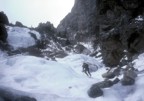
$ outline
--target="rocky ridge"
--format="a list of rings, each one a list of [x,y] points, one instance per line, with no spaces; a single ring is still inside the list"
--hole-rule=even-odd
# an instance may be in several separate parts
[[[144,19],[143,21],[144,15],[144,4],[143,0],[89,0],[91,1],[83,0],[75,0],[75,4],[72,10],[61,22],[57,29],[60,36],[63,36],[69,40],[71,44],[74,44],[80,41],[82,42],[82,41],[86,42],[87,40],[93,42],[94,49],[98,45],[100,45],[104,63],[108,66],[113,67],[119,64],[121,60],[124,56],[128,56],[128,61],[132,61],[134,57],[138,54],[142,53],[144,50],[143,43],[143,39]]]

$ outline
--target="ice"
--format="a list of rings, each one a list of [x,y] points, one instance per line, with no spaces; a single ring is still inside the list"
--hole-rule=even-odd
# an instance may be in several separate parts
[[[0,61],[1,65],[0,66],[0,86],[9,87],[11,88],[29,93],[39,101],[144,101],[143,92],[144,94],[144,79],[142,74],[137,77],[135,85],[129,86],[123,86],[119,83],[113,86],[108,88],[102,89],[104,91],[104,95],[100,97],[93,99],[88,97],[87,92],[91,85],[93,84],[104,80],[101,75],[106,72],[105,66],[98,60],[95,58],[86,55],[80,54],[72,54],[64,58],[59,58],[55,59],[58,61],[50,61],[45,59],[32,56],[26,56],[22,55],[10,56],[4,55],[6,54],[1,51]],[[97,71],[93,72],[92,73],[92,78],[87,77],[81,70],[82,68],[82,64],[84,61],[88,62],[93,65],[97,65],[99,67]],[[142,54],[134,61],[132,61],[136,64],[134,66],[139,69],[143,69],[143,62],[144,54]]]
[[[32,46],[36,44],[36,40],[32,37],[31,37],[30,33],[32,33],[36,35],[37,39],[40,39],[40,34],[38,32],[31,30],[27,28],[13,27],[7,26],[8,34],[8,36],[7,40],[10,45],[13,46],[14,49],[22,48],[20,47],[26,48],[30,46]]]

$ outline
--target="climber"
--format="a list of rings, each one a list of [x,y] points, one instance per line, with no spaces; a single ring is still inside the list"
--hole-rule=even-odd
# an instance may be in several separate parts
[[[83,67],[82,73],[83,72],[89,77],[91,77],[91,74],[89,69],[89,65],[87,63],[83,63],[82,67]]]

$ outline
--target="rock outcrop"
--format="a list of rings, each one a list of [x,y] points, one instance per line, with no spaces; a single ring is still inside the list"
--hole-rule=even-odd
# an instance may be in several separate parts
[[[113,67],[117,66],[120,62],[121,59],[126,55],[127,55],[129,61],[132,61],[132,57],[136,54],[138,54],[142,52],[144,52],[144,45],[143,47],[144,39],[144,34],[143,36],[144,30],[144,1],[142,0],[88,0],[75,0],[75,3],[73,8],[72,9],[71,13],[70,13],[62,20],[57,29],[58,31],[58,35],[64,38],[68,38],[68,39],[72,45],[80,41],[81,42],[85,42],[89,41],[94,42],[94,46],[98,45],[99,43],[101,50],[104,63],[108,66]]]
[[[142,52],[143,52],[144,48],[142,45],[144,43],[143,41],[143,37],[144,39],[142,32],[143,34],[144,23],[143,19],[144,15],[143,16],[144,11],[143,0],[122,0],[124,1],[118,0],[97,0],[97,18],[100,29],[99,38],[102,40],[100,40],[103,58],[104,59],[104,63],[109,66],[115,66],[118,64],[119,64],[120,59],[125,55],[124,50],[127,50],[129,59],[131,62],[131,57],[135,54]]]
[[[5,12],[0,12],[0,41],[4,42],[5,43],[8,35],[5,27],[6,24],[9,24],[8,18],[7,18],[6,14],[3,13]]]
[[[0,12],[0,23],[3,24],[7,24],[8,26],[9,22],[8,18],[4,12]]]
[[[95,3],[96,5],[96,0],[75,0],[75,3],[73,8],[72,9],[71,13],[68,14],[61,22],[57,28],[58,34],[60,36],[64,38],[67,38],[70,42],[72,44],[76,44],[77,42],[81,42],[85,41],[83,42],[92,41],[92,43],[95,39],[96,30],[95,32],[96,29],[97,31],[96,26],[97,28],[96,21],[96,7]]]

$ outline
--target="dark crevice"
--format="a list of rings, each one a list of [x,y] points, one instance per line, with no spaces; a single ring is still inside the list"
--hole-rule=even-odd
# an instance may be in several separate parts
[[[134,44],[134,42],[139,36],[139,34],[135,32],[131,34],[131,35],[127,40],[128,46],[128,50],[133,42]]]

